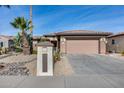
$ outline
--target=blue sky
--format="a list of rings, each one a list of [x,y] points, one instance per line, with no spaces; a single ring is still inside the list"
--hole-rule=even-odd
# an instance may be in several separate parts
[[[34,35],[41,35],[49,33],[62,31],[69,30],[91,30],[100,31],[111,32],[116,33],[124,31],[124,6],[88,6],[84,5],[76,6],[52,6],[46,5],[48,6],[43,5],[39,6],[33,6],[33,21],[34,29],[33,27]],[[10,22],[14,20],[13,19],[19,16],[23,16],[27,19],[29,19],[29,6],[11,6],[11,8],[9,9],[2,7],[0,9],[1,13],[0,14],[0,34],[7,35],[16,35],[19,30],[14,28],[10,25]]]

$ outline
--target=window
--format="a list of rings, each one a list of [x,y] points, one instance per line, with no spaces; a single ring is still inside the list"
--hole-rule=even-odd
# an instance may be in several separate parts
[[[112,45],[116,44],[115,43],[115,40],[113,38],[112,40]]]
[[[3,47],[3,42],[2,43],[1,41],[0,46]]]

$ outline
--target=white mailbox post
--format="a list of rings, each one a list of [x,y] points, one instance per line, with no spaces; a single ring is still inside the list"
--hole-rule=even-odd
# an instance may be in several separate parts
[[[38,51],[37,56],[37,76],[53,76],[53,44],[49,42],[42,42],[38,44],[37,45],[37,53]]]

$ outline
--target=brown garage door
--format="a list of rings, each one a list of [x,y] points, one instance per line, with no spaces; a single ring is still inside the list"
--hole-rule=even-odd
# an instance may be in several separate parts
[[[67,40],[66,47],[66,52],[69,54],[98,54],[99,49],[98,45],[99,47],[98,42],[98,40]]]

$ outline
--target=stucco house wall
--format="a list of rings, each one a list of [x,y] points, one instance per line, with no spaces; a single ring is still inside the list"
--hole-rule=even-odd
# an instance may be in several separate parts
[[[5,41],[5,40],[3,41],[3,40],[0,40],[0,47],[5,47],[5,48],[8,48],[9,47],[8,45],[9,45],[8,41]],[[2,44],[2,43],[4,43]],[[3,45],[3,46],[2,46]]]
[[[0,48],[4,47],[5,48],[10,48],[14,46],[13,36],[8,36],[0,35]]]
[[[120,35],[122,36],[109,37],[108,40],[108,51],[111,52],[117,52],[118,53],[124,51],[124,35]],[[112,44],[112,40],[116,41],[115,42],[115,44]]]
[[[101,38],[99,39],[99,44],[100,44],[99,47],[100,47],[99,53],[100,52],[100,54],[106,54],[107,53],[107,38],[104,38],[105,39],[105,41],[103,41],[101,39],[103,39],[103,38]],[[106,41],[106,42],[105,41]]]
[[[107,48],[105,43],[101,41],[100,44],[100,54],[106,54],[107,50],[106,48]]]
[[[65,38],[63,37],[61,37],[60,40],[60,52],[64,54],[66,53],[66,42],[67,42]]]
[[[13,46],[14,46],[14,42],[11,40],[1,40],[0,38],[0,47],[9,48]],[[2,45],[3,45],[3,46],[2,47]]]
[[[10,40],[4,39],[0,39],[0,47],[9,48],[11,47],[12,43],[12,41]]]

